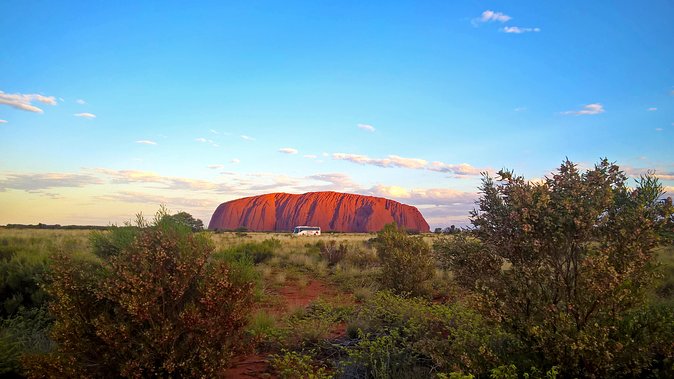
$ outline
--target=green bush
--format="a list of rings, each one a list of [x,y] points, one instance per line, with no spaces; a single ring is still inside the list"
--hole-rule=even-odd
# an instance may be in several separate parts
[[[271,356],[271,366],[281,379],[328,379],[333,377],[328,372],[326,367],[315,361],[311,355],[304,354],[297,352],[284,350],[279,354]]]
[[[408,293],[417,296],[429,296],[431,291],[430,283],[434,275],[434,263],[432,252],[429,246],[423,241],[422,237],[411,237],[404,230],[400,229],[394,224],[387,224],[373,242],[382,265],[381,280],[384,287],[400,294]]]
[[[217,252],[214,256],[218,258],[223,258],[228,261],[233,261],[250,258],[255,265],[265,262],[270,259],[281,246],[281,241],[275,238],[271,238],[258,242],[251,242],[239,244]]]
[[[158,213],[152,225],[140,224],[137,236],[129,243],[122,243],[119,250],[99,261],[76,259],[64,254],[55,255],[52,267],[52,279],[48,291],[51,296],[50,311],[55,320],[51,335],[58,347],[50,354],[25,357],[24,361],[30,377],[121,377],[172,376],[178,377],[215,376],[221,373],[233,351],[239,347],[251,299],[251,283],[236,281],[237,276],[226,262],[210,259],[213,248],[211,241],[202,235],[193,234],[190,228]],[[112,230],[110,240],[115,241],[117,230]]]
[[[497,180],[484,176],[478,208],[472,214],[472,222],[483,247],[470,253],[479,257],[465,257],[486,273],[477,289],[478,302],[485,314],[500,322],[508,330],[517,335],[526,348],[526,360],[513,362],[522,367],[536,366],[546,369],[556,365],[568,377],[632,377],[652,375],[674,352],[672,329],[663,327],[661,314],[646,303],[646,294],[652,291],[656,274],[654,252],[661,240],[660,232],[670,216],[671,207],[658,200],[663,190],[655,177],[648,175],[638,180],[636,188],[627,187],[627,176],[616,166],[605,159],[583,173],[567,159],[551,177],[541,182],[529,182],[507,171],[500,172]],[[501,262],[505,269],[493,274],[493,262]],[[671,305],[667,312],[674,313]]]
[[[50,316],[45,308],[22,308],[6,319],[0,321],[0,376],[7,375],[20,375],[22,371],[20,361],[21,357],[25,354],[36,354],[47,353],[52,350],[54,346],[48,335],[53,320]]]
[[[433,304],[419,298],[406,298],[385,292],[380,292],[367,302],[363,304],[349,321],[347,331],[350,337],[360,340],[355,348],[349,350],[350,364],[358,366],[360,369],[347,368],[352,371],[368,370],[376,366],[380,377],[393,377],[404,372],[412,376],[429,377],[433,371],[449,372],[459,370],[482,376],[491,368],[500,366],[516,348],[517,341],[500,329],[498,325],[489,322],[473,311],[458,305],[450,305]],[[394,356],[399,365],[392,363],[388,366],[382,364]],[[382,370],[387,367],[395,371],[384,374]],[[378,351],[378,345],[387,347]],[[373,374],[369,370],[367,376]]]
[[[50,241],[44,238],[30,237],[26,238],[16,237],[5,237],[0,245],[0,317],[4,318],[13,315],[22,307],[40,307],[46,299],[46,292],[39,286],[48,270],[49,260],[49,254],[55,250],[56,246]]]

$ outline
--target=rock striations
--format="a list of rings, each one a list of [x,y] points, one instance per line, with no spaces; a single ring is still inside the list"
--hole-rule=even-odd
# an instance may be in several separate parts
[[[429,232],[429,226],[419,211],[414,207],[384,198],[334,192],[312,192],[303,194],[275,193],[238,199],[220,204],[215,211],[209,224],[210,230],[232,230],[243,226],[252,231],[290,231],[297,225],[319,226],[324,231],[355,232],[375,232],[381,230],[385,224],[395,222],[407,229],[423,232]]]

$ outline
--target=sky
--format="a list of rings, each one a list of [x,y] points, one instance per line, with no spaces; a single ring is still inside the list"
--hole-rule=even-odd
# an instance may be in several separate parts
[[[483,173],[506,168],[533,180],[544,178],[567,158],[586,169],[605,156],[635,178],[652,169],[670,194],[674,189],[674,3],[668,0],[636,1],[289,1],[137,2],[4,0],[0,4],[0,224],[27,223],[110,225],[133,219],[136,213],[153,214],[163,203],[172,211],[187,211],[207,223],[218,204],[237,198],[273,192],[301,193],[328,190],[386,197],[418,207],[432,228],[468,224]]]

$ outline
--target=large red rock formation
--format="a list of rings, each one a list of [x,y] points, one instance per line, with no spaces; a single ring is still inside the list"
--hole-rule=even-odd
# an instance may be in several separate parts
[[[394,222],[407,229],[428,232],[430,227],[419,211],[414,207],[384,198],[333,192],[311,192],[302,194],[275,193],[238,199],[220,204],[214,213],[209,224],[209,229],[228,230],[244,227],[252,231],[291,231],[296,225],[320,226],[322,231],[361,232],[375,232],[381,230],[385,224]]]

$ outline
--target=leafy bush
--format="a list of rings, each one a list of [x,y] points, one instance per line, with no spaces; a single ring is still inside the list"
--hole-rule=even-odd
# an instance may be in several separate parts
[[[484,248],[479,240],[473,237],[470,237],[465,234],[458,234],[453,237],[442,237],[435,240],[433,246],[434,251],[443,267],[451,270],[454,274],[454,280],[460,285],[466,288],[473,289],[480,279],[486,277],[491,277],[499,273],[501,269],[501,261],[488,254],[480,254],[480,251]]]
[[[284,350],[281,354],[272,355],[271,360],[271,365],[281,379],[327,379],[332,378],[325,367],[314,360],[311,355],[302,354],[298,352]]]
[[[500,172],[498,183],[486,175],[483,180],[479,209],[472,213],[472,222],[483,247],[471,257],[477,272],[484,269],[478,291],[484,312],[502,323],[504,327],[516,334],[527,347],[527,366],[545,367],[559,366],[565,375],[583,377],[610,377],[646,375],[657,367],[664,357],[672,357],[672,343],[660,344],[663,338],[674,340],[671,328],[662,328],[653,310],[645,306],[644,294],[652,287],[654,275],[653,251],[659,242],[661,225],[670,217],[671,209],[659,200],[663,189],[653,176],[644,176],[633,190],[626,186],[627,178],[618,166],[604,160],[582,174],[568,159],[552,177],[536,183],[529,182],[506,171]],[[503,263],[508,268],[493,274],[493,261]]]
[[[22,308],[10,317],[0,321],[0,376],[7,375],[20,375],[21,371],[20,359],[23,354],[32,354],[47,353],[53,348],[53,344],[48,335],[49,329],[53,321],[45,308]]]
[[[434,263],[431,250],[421,237],[410,237],[404,230],[400,229],[394,224],[387,224],[373,242],[382,265],[381,280],[384,287],[401,294],[408,293],[417,296],[430,295],[430,282],[434,275]]]
[[[248,257],[251,259],[254,264],[260,264],[270,259],[281,246],[280,240],[273,238],[269,239],[266,239],[260,242],[250,242],[236,245],[220,251],[215,254],[216,257],[223,258],[228,261],[233,261]]]
[[[326,243],[321,240],[320,249],[320,253],[321,257],[327,261],[329,266],[333,266],[341,261],[348,252],[348,246],[344,242],[340,242],[338,245],[336,240],[331,240]]]
[[[49,253],[55,249],[54,243],[46,239],[34,237],[23,238],[19,237],[2,238],[4,242],[0,244],[0,317],[7,317],[13,315],[22,307],[32,308],[41,306],[45,300],[46,295],[40,284],[48,269],[49,259]]]
[[[136,237],[119,245],[119,251],[99,253],[104,259],[97,261],[80,260],[61,254],[54,257],[52,280],[48,290],[53,299],[49,310],[56,320],[52,330],[52,338],[58,344],[57,349],[48,355],[28,357],[24,360],[31,377],[44,377],[215,376],[222,370],[231,354],[238,347],[250,301],[251,283],[238,283],[230,265],[218,260],[208,262],[214,247],[206,237],[193,234],[186,225],[167,218],[160,211],[151,226],[141,224]],[[111,232],[110,241],[117,241],[117,229]]]
[[[380,292],[369,301],[361,306],[349,323],[347,331],[350,337],[359,339],[358,344],[348,352],[351,359],[349,363],[367,371],[367,375],[374,375],[370,370],[376,367],[378,377],[393,377],[404,376],[430,377],[432,372],[442,371],[447,372],[460,370],[478,375],[485,374],[490,367],[498,367],[514,349],[516,342],[511,336],[505,333],[496,325],[489,323],[476,313],[458,305],[449,305],[432,304],[420,298],[406,298],[385,292]],[[385,366],[391,371],[386,374]],[[395,362],[385,363],[395,358]]]

